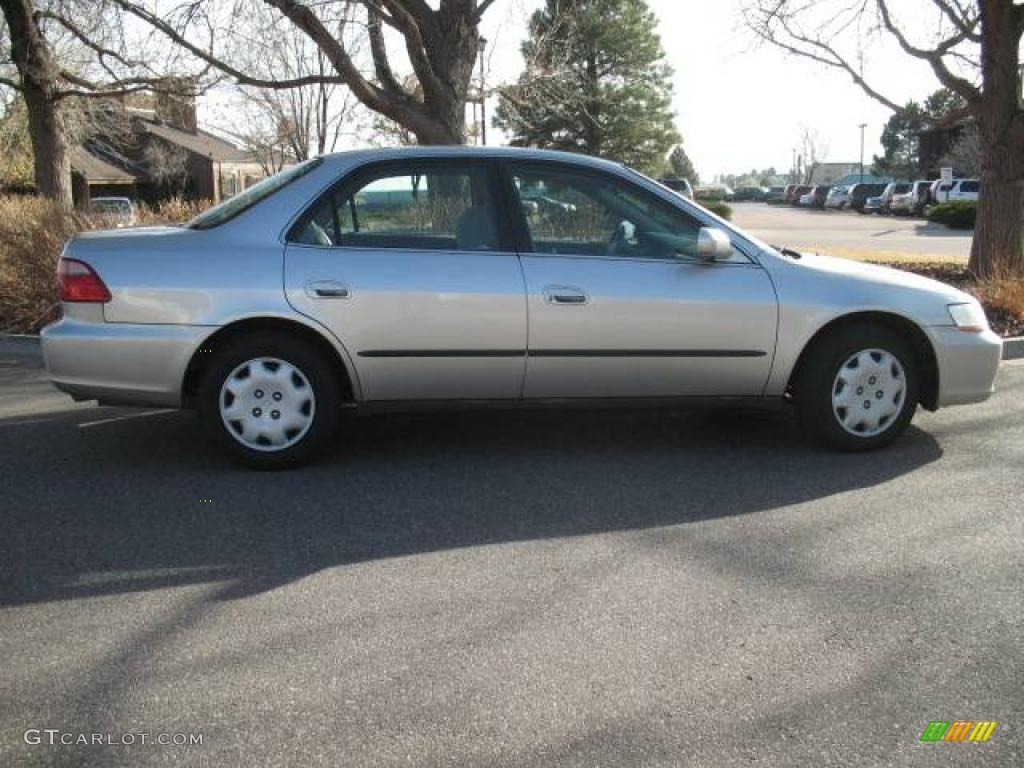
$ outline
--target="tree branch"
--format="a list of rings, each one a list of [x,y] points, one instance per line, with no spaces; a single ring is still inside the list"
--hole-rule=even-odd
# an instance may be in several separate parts
[[[956,29],[968,40],[980,44],[981,40],[981,35],[977,31],[977,25],[980,17],[976,16],[971,20],[965,10],[957,4],[956,10],[947,0],[932,0],[953,24]]]
[[[474,23],[479,21],[485,13],[496,0],[482,0],[479,5],[473,16]]]
[[[977,103],[981,98],[981,91],[965,79],[953,74],[941,58],[954,47],[967,39],[963,31],[942,42],[934,49],[921,49],[913,46],[902,32],[893,22],[885,0],[877,0],[877,5],[883,25],[888,32],[894,36],[902,49],[909,55],[928,62],[936,76],[942,84],[962,97],[969,103]]]
[[[213,55],[211,51],[202,48],[192,43],[165,21],[154,13],[128,0],[112,0],[126,12],[140,19],[164,35],[174,43],[206,63],[233,78],[238,84],[256,87],[277,89],[298,87],[320,83],[342,83],[347,81],[341,76],[323,76],[311,75],[283,80],[257,78],[239,70],[223,60]]]

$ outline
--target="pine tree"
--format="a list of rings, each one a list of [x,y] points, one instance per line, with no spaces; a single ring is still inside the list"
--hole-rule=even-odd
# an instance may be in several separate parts
[[[699,175],[685,151],[682,144],[677,144],[672,150],[668,159],[668,171],[672,177],[681,179],[685,179],[695,186],[700,183]]]
[[[662,172],[667,152],[681,139],[674,124],[672,69],[666,62],[660,39],[655,32],[656,18],[644,0],[546,0],[546,6],[531,17],[528,37],[521,47],[527,66],[516,84],[504,89],[495,123],[511,134],[513,144],[586,153],[619,161],[652,175]]]

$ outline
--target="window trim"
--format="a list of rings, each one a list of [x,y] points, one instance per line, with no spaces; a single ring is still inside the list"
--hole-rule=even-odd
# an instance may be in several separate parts
[[[434,253],[462,253],[480,255],[516,253],[515,244],[507,218],[499,215],[506,200],[499,178],[498,162],[492,158],[454,157],[418,157],[414,158],[393,158],[366,162],[349,169],[339,178],[317,194],[285,230],[284,243],[289,247],[313,248],[324,250],[341,250]],[[295,241],[298,232],[307,225],[318,207],[329,196],[344,195],[351,190],[350,198],[363,186],[396,171],[393,175],[411,174],[420,171],[426,173],[431,167],[457,171],[460,167],[483,169],[495,210],[495,221],[499,242],[497,250],[464,250],[456,248],[428,249],[385,246],[344,245],[318,246]],[[338,206],[333,204],[335,219],[338,215]],[[336,221],[337,230],[340,234],[340,224]]]
[[[510,214],[507,218],[513,226],[517,252],[523,256],[578,259],[598,259],[611,261],[687,265],[706,267],[762,267],[742,246],[733,240],[732,247],[746,260],[712,261],[703,261],[699,259],[663,258],[640,256],[623,256],[600,254],[546,253],[534,249],[528,225],[520,204],[520,198],[514,182],[513,168],[536,168],[540,170],[551,169],[571,175],[587,176],[608,181],[616,186],[640,195],[662,209],[675,214],[690,216],[700,227],[711,226],[696,214],[670,203],[642,185],[602,169],[560,160],[544,160],[530,159],[516,160],[503,158],[499,163],[503,189]]]

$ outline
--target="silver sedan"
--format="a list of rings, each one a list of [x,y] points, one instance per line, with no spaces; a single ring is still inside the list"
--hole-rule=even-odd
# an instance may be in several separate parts
[[[822,444],[844,451],[885,446],[905,429],[919,404],[928,409],[983,400],[991,395],[1002,348],[976,299],[943,284],[898,271],[770,247],[650,179],[613,163],[576,155],[516,149],[419,148],[341,153],[294,166],[202,214],[186,226],[85,233],[68,242],[57,270],[64,317],[43,331],[43,350],[53,383],[76,398],[111,404],[193,407],[225,449],[249,466],[270,468],[299,464],[317,454],[338,433],[342,408],[451,403],[719,403],[729,399],[792,404],[806,433]]]

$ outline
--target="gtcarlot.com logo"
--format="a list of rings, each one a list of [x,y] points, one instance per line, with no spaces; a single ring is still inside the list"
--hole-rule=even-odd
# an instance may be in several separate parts
[[[46,728],[42,729],[32,728],[25,731],[23,735],[24,742],[29,745],[70,746],[165,746],[178,747],[201,746],[203,742],[203,733],[150,733],[146,732],[132,733],[91,733],[66,731]]]
[[[939,741],[954,742],[987,742],[997,724],[996,721],[930,721],[919,739],[923,742],[935,742]]]

